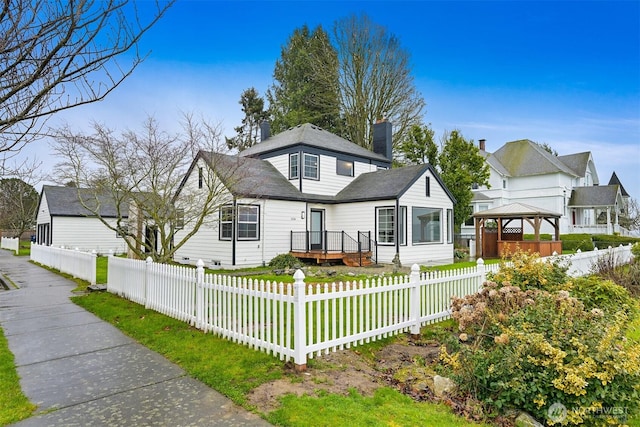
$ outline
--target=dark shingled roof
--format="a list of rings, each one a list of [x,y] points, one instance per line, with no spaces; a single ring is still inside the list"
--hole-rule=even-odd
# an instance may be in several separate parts
[[[251,158],[226,155],[202,151],[199,153],[209,166],[218,176],[229,190],[236,195],[247,197],[266,198],[292,200],[302,200],[302,193],[272,165],[267,161]]]
[[[557,156],[558,159],[573,171],[576,175],[583,178],[586,174],[588,163],[591,153],[589,152],[581,152],[583,153],[570,154],[572,155]]]
[[[46,196],[47,203],[50,215],[55,216],[77,216],[81,217],[88,216],[94,216],[94,214],[83,206],[80,197],[86,206],[93,208],[99,203],[99,212],[102,217],[114,218],[118,216],[116,206],[112,198],[105,195],[99,195],[96,200],[95,190],[83,188],[54,186],[44,185],[42,191],[42,195]],[[128,209],[123,206],[121,210],[123,218],[127,216]]]
[[[629,193],[626,190],[620,181],[615,172],[613,172],[608,184],[611,185],[619,185],[622,196],[626,197],[630,197]]]
[[[336,195],[336,200],[341,202],[386,199],[392,199],[403,193],[430,167],[425,164],[390,169],[361,174],[345,188]]]
[[[306,123],[287,130],[273,136],[240,152],[238,156],[247,157],[256,157],[268,153],[291,147],[297,145],[305,145],[335,152],[389,163],[391,159],[388,159],[384,156],[373,152],[312,124]]]
[[[520,140],[506,143],[492,155],[508,171],[509,176],[529,176],[561,172],[575,176],[579,176],[570,168],[552,154],[548,152],[537,144],[529,140]]]
[[[607,185],[605,186],[600,186],[578,187],[574,188],[571,195],[568,206],[581,207],[612,206],[615,205],[617,196],[619,193],[619,187],[616,185]]]
[[[270,163],[264,160],[244,157],[232,156],[201,151],[199,154],[216,173],[231,192],[238,196],[270,199],[293,200],[328,203],[342,203],[373,200],[393,199],[403,194],[425,171],[430,169],[442,187],[445,188],[439,177],[428,164],[403,167],[361,174],[339,193],[335,196],[302,193]],[[447,191],[450,198],[454,201],[454,197]]]

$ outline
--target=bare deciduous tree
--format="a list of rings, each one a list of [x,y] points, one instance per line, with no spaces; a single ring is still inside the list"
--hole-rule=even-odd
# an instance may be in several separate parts
[[[339,80],[342,112],[344,116],[347,139],[368,149],[372,149],[373,137],[373,126],[377,119],[388,118],[394,125],[394,144],[403,143],[412,125],[421,123],[421,118],[425,103],[413,82],[409,53],[401,47],[400,41],[383,27],[374,23],[365,15],[359,17],[355,15],[337,22],[334,27],[334,40],[339,62]]]
[[[185,114],[182,133],[172,134],[162,131],[154,118],[148,118],[139,132],[129,130],[119,133],[103,125],[94,123],[92,135],[75,133],[67,127],[59,131],[53,150],[62,160],[56,167],[56,177],[61,183],[75,182],[82,205],[106,226],[116,232],[127,236],[126,242],[131,252],[140,258],[151,256],[155,261],[164,262],[172,259],[173,254],[205,224],[213,218],[213,213],[231,199],[227,189],[231,181],[238,179],[241,170],[229,161],[217,168],[216,161],[229,157],[219,153],[222,148],[219,126],[202,120],[198,121]],[[193,160],[206,149],[210,168],[203,168],[200,186],[184,185],[183,181]],[[103,216],[101,208],[106,203],[111,204],[116,213],[116,220]],[[154,230],[158,237],[150,241],[143,228]],[[180,242],[175,240],[177,230],[182,230]]]
[[[137,50],[141,37],[167,10],[175,0],[156,1],[153,13],[143,18],[133,0],[4,0],[0,12],[0,154],[6,156],[19,150],[26,144],[39,136],[44,122],[54,113],[81,105],[95,102],[103,99],[124,81],[145,58]],[[130,63],[120,63],[116,58],[127,52],[131,54]]]

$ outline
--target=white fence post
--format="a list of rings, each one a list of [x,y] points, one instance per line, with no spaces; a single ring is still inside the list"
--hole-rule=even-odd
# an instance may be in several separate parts
[[[146,258],[146,260],[144,274],[144,281],[143,298],[145,306],[145,308],[149,308],[149,307],[148,290],[150,279],[150,271],[152,266],[152,262],[153,262],[152,258],[150,256]]]
[[[197,266],[196,273],[196,310],[195,317],[196,315],[195,324],[196,328],[200,329],[204,329],[203,326],[205,321],[205,317],[204,313],[205,309],[204,304],[204,281],[205,277],[204,268],[204,263],[202,259],[198,259],[196,266]]]
[[[482,258],[478,258],[477,263],[477,268],[479,275],[480,273],[480,278],[478,288],[478,292],[482,287],[483,285],[486,281],[486,272],[485,263],[483,259]]]
[[[91,254],[92,256],[90,263],[89,262],[90,268],[89,266],[90,270],[87,275],[91,278],[90,280],[90,284],[92,285],[96,285],[97,281],[97,254],[96,250],[92,250]]]
[[[420,332],[420,290],[419,286],[420,276],[420,268],[417,264],[413,264],[411,268],[410,279],[410,309],[410,321],[413,323],[410,327],[410,333],[415,336],[419,336]]]
[[[301,371],[306,370],[306,354],[307,338],[306,333],[307,329],[306,320],[306,294],[305,275],[299,268],[294,274],[294,296],[293,300],[294,308],[294,319],[293,324],[294,332],[294,361],[296,365],[296,370]]]

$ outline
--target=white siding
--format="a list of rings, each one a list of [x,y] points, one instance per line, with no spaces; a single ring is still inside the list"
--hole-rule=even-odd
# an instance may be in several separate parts
[[[227,265],[231,264],[231,241],[221,241],[219,238],[218,225],[218,212],[209,216],[201,226],[196,234],[190,238],[174,253],[174,261],[194,264],[201,258],[207,266],[212,266],[216,264]],[[201,191],[203,195],[207,193],[207,189],[199,189],[199,168],[202,167],[206,178],[211,172],[209,166],[200,158],[185,182],[182,191],[188,193],[196,194]],[[174,242],[177,244],[183,240],[193,229],[194,223],[185,222],[185,228],[178,231],[175,235]],[[227,203],[231,198],[230,193],[226,192],[220,195],[219,204],[221,205]]]
[[[45,224],[50,223],[51,220],[48,205],[46,198],[46,196],[43,192],[38,209],[37,216],[36,220],[37,224]]]
[[[447,243],[447,209],[453,209],[453,205],[447,194],[430,171],[426,171],[400,199],[400,206],[407,206],[407,246],[400,249],[400,260],[404,265],[416,263],[429,265],[449,263],[453,261],[453,243]],[[437,243],[413,243],[412,207],[436,208],[441,210],[440,232],[441,242]],[[426,176],[430,177],[430,196],[426,197]]]
[[[126,251],[126,244],[123,238],[118,238],[115,231],[111,230],[106,226],[97,218],[83,217],[66,217],[54,216],[52,223],[52,246],[58,247],[63,246],[67,248],[77,248],[82,251],[88,251],[95,250],[99,253],[106,254],[111,250],[117,253],[122,253]],[[111,225],[115,225],[116,219],[109,219],[108,221]]]

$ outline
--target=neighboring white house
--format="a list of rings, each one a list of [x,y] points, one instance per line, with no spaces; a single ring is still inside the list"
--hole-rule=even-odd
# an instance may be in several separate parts
[[[81,203],[79,193],[86,192],[86,204],[94,197],[87,190],[70,187],[50,186],[44,185],[40,196],[36,219],[36,243],[57,247],[76,248],[83,251],[95,250],[99,253],[108,253],[110,249],[117,253],[126,252],[126,244],[123,238],[106,226],[87,209]],[[114,203],[101,199],[100,208],[101,217],[110,219],[112,225],[116,223],[117,213]]]
[[[619,225],[619,215],[625,212],[626,201],[623,197],[622,188],[614,173],[616,181],[604,186],[600,184],[593,158],[590,152],[585,152],[561,156],[553,155],[536,143],[529,140],[510,141],[493,153],[485,151],[484,140],[480,140],[480,151],[490,168],[490,188],[483,186],[473,189],[474,197],[472,201],[473,213],[514,203],[521,203],[534,206],[540,209],[560,214],[560,234],[576,233],[609,234],[617,233],[628,234],[628,231]],[[472,217],[462,228],[462,234],[474,234]],[[553,233],[551,226],[547,226],[540,231],[547,233]]]
[[[270,137],[268,126],[263,125],[261,142],[234,156],[199,152],[181,186],[202,189],[206,172],[212,172],[225,183],[228,193],[227,200],[216,214],[185,244],[176,251],[175,261],[193,263],[201,258],[208,264],[226,267],[255,266],[267,263],[276,255],[291,252],[302,258],[311,258],[321,262],[341,259],[345,262],[364,264],[369,260],[390,264],[396,257],[402,263],[450,263],[453,258],[453,197],[430,164],[391,169],[391,124],[385,121],[374,125],[374,151],[370,151],[311,124],[304,124]],[[177,232],[176,241],[180,241],[184,232]]]

